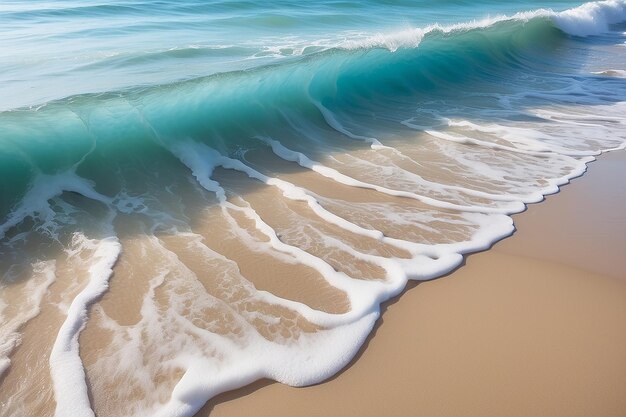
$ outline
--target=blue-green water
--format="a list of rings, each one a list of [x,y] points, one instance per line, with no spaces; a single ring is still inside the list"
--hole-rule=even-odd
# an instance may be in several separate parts
[[[437,277],[459,265],[463,254],[484,248],[513,231],[510,216],[582,173],[594,154],[626,146],[626,2],[620,0],[586,3],[567,1],[405,1],[82,1],[7,1],[0,3],[0,291],[0,316],[12,324],[0,333],[0,346],[20,348],[21,326],[36,320],[45,305],[60,305],[65,318],[58,330],[49,365],[31,373],[50,373],[54,386],[37,387],[56,399],[56,415],[192,415],[211,395],[266,377],[297,386],[318,382],[338,371],[354,355],[379,315],[379,303],[400,292],[407,280]],[[257,282],[244,261],[260,254],[280,265],[297,265],[319,278],[321,295],[335,289],[341,296],[324,295],[316,305],[304,289],[282,296],[280,279]],[[119,299],[124,310],[126,280],[140,280],[134,303],[143,305],[135,324],[113,319],[97,299]],[[82,327],[111,337],[98,359],[85,366],[77,348]],[[0,388],[7,415],[32,414],[46,401],[24,407],[23,393]],[[9,348],[0,350],[0,372],[19,379]],[[312,278],[295,268],[286,289]],[[154,269],[141,266],[143,256],[154,260]],[[64,275],[77,281],[62,286]]]

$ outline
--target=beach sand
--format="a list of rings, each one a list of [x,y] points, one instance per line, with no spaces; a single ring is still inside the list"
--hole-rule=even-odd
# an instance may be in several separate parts
[[[531,205],[526,212],[515,216],[517,230],[513,236],[498,243],[490,250],[466,257],[466,264],[447,276],[431,281],[411,285],[402,295],[383,305],[383,315],[367,342],[348,367],[330,380],[312,387],[294,388],[269,381],[261,381],[242,389],[223,394],[210,401],[197,416],[230,416],[278,417],[287,416],[481,416],[552,416],[625,416],[626,409],[626,152],[620,151],[604,155],[589,166],[589,172],[540,204]]]

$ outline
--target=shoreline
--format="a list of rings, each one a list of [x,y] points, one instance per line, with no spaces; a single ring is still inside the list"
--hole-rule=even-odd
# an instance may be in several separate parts
[[[626,177],[626,151],[616,150],[599,156],[584,175],[561,187],[560,192],[514,216],[516,230],[513,235],[494,244],[490,250],[466,255],[464,265],[448,275],[427,282],[410,282],[401,295],[381,305],[381,317],[365,343],[349,365],[328,381],[307,388],[292,388],[266,379],[212,398],[196,416],[308,416],[337,415],[346,416],[413,415],[436,416],[601,416],[622,416],[626,409],[626,340],[623,330],[626,320],[626,214],[619,209],[626,207],[626,183],[619,180]]]

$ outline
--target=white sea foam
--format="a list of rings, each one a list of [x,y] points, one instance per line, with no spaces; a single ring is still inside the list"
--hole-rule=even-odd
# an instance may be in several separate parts
[[[96,242],[78,234],[75,238],[74,244],[79,251],[86,249],[94,250],[93,260],[89,268],[89,276],[84,278],[88,281],[85,288],[75,297],[70,306],[67,316],[58,333],[50,354],[49,365],[54,388],[54,394],[56,403],[55,416],[60,417],[74,416],[79,417],[94,417],[89,400],[82,361],[79,355],[79,349],[78,338],[87,321],[87,307],[106,291],[113,266],[118,257],[121,250],[121,246],[116,238],[107,238]]]

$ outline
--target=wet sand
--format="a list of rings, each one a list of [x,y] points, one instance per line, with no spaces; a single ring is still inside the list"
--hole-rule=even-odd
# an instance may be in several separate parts
[[[436,280],[412,285],[400,296],[385,304],[383,316],[366,344],[349,367],[327,382],[307,388],[293,388],[268,381],[260,381],[248,387],[220,395],[209,402],[197,416],[273,416],[464,416],[534,416],[626,416],[626,223],[626,151],[605,154],[589,166],[589,172],[540,204],[531,205],[525,213],[515,216],[517,230],[514,236],[498,243],[491,250],[466,257],[466,264],[453,273]]]

